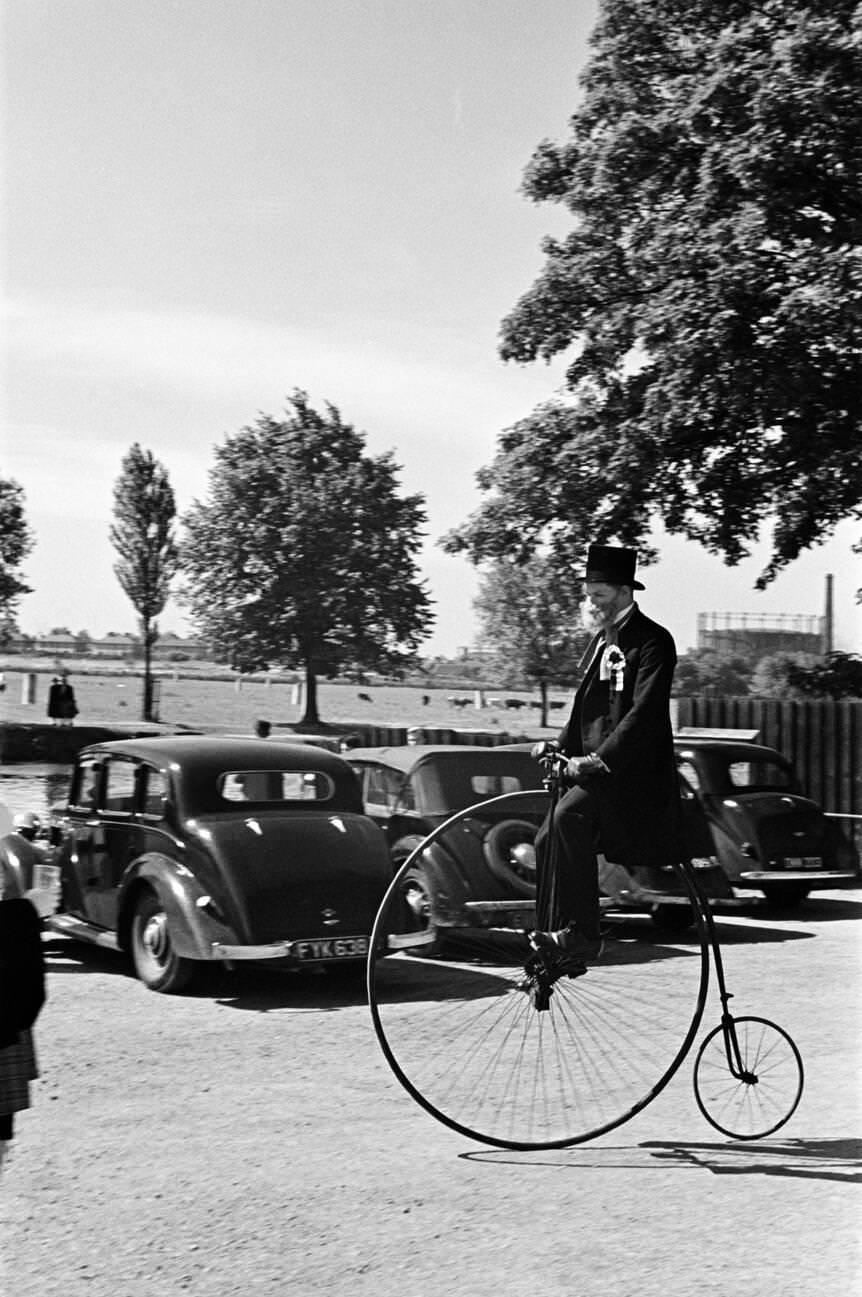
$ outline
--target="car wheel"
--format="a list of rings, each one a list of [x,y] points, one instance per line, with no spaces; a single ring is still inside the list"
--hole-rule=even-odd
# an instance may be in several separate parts
[[[434,932],[430,887],[424,870],[413,865],[405,870],[399,884],[405,933],[415,932],[426,934]],[[438,946],[437,940],[415,947],[416,954],[435,954]]]
[[[536,828],[526,820],[508,819],[494,825],[488,831],[483,842],[483,850],[488,866],[497,879],[509,885],[517,895],[525,897],[536,897],[536,860],[534,843]]]
[[[138,898],[131,925],[131,952],[136,975],[149,989],[168,994],[179,992],[189,984],[195,970],[194,962],[179,956],[176,952],[170,934],[167,917],[159,898],[151,891],[146,891]]]
[[[803,883],[761,883],[761,889],[768,903],[778,908],[785,909],[793,909],[800,905],[809,894],[809,887]]]
[[[679,905],[658,903],[652,906],[651,915],[652,924],[661,932],[684,932],[692,926],[694,921],[691,907],[688,903]]]

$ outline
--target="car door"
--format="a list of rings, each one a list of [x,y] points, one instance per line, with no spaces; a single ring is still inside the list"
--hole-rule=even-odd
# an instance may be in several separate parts
[[[74,846],[73,862],[78,885],[80,911],[85,919],[99,927],[114,930],[116,926],[118,887],[126,868],[138,852],[139,829],[134,820],[137,790],[137,762],[126,757],[110,755],[93,762],[91,771],[83,767],[76,788],[76,800],[85,812],[85,818],[76,823],[73,830]]]
[[[63,887],[63,906],[71,913],[90,920],[89,898],[101,874],[105,843],[101,808],[104,761],[102,755],[84,755],[76,765],[69,801],[68,873]]]

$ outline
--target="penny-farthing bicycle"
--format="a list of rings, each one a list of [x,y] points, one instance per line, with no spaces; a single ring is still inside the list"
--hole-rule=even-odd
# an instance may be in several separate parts
[[[516,849],[508,866],[516,894],[502,899],[479,899],[450,880],[447,890],[422,864],[434,850],[458,849],[458,836],[471,831],[479,818],[510,823],[513,817],[538,826],[561,789],[560,762],[545,762],[545,791],[517,792],[493,798],[456,814],[428,835],[398,870],[381,905],[372,934],[368,968],[369,1001],[376,1035],[395,1076],[422,1107],[452,1129],[486,1144],[517,1149],[564,1147],[587,1141],[630,1120],[664,1089],[692,1048],[703,1015],[712,963],[721,1004],[721,1020],[699,1046],[694,1065],[694,1093],[703,1117],[722,1133],[744,1141],[762,1138],[779,1129],[796,1110],[803,1088],[803,1062],[788,1032],[763,1017],[732,1015],[713,915],[690,865],[670,863],[671,885],[662,888],[661,900],[679,906],[686,935],[644,940],[640,930],[607,914],[604,951],[590,969],[569,969],[531,943],[528,933],[536,924],[535,875]]]

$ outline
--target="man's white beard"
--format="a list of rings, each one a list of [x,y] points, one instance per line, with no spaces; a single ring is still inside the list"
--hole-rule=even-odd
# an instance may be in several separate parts
[[[580,612],[581,621],[583,628],[592,634],[604,629],[608,622],[598,610],[587,600],[584,600],[581,605]]]

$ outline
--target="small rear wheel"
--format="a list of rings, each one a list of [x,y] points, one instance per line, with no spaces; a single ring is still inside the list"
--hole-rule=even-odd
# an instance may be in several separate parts
[[[804,1083],[802,1059],[795,1043],[786,1031],[769,1020],[748,1016],[732,1019],[727,1026],[719,1025],[703,1040],[694,1066],[694,1090],[697,1103],[706,1120],[717,1130],[736,1139],[751,1140],[767,1137],[784,1125],[798,1106]]]
[[[195,971],[195,962],[177,955],[171,938],[167,917],[161,902],[153,891],[148,890],[140,895],[136,904],[131,927],[131,952],[136,975],[149,989],[168,994],[177,993],[189,985]]]

